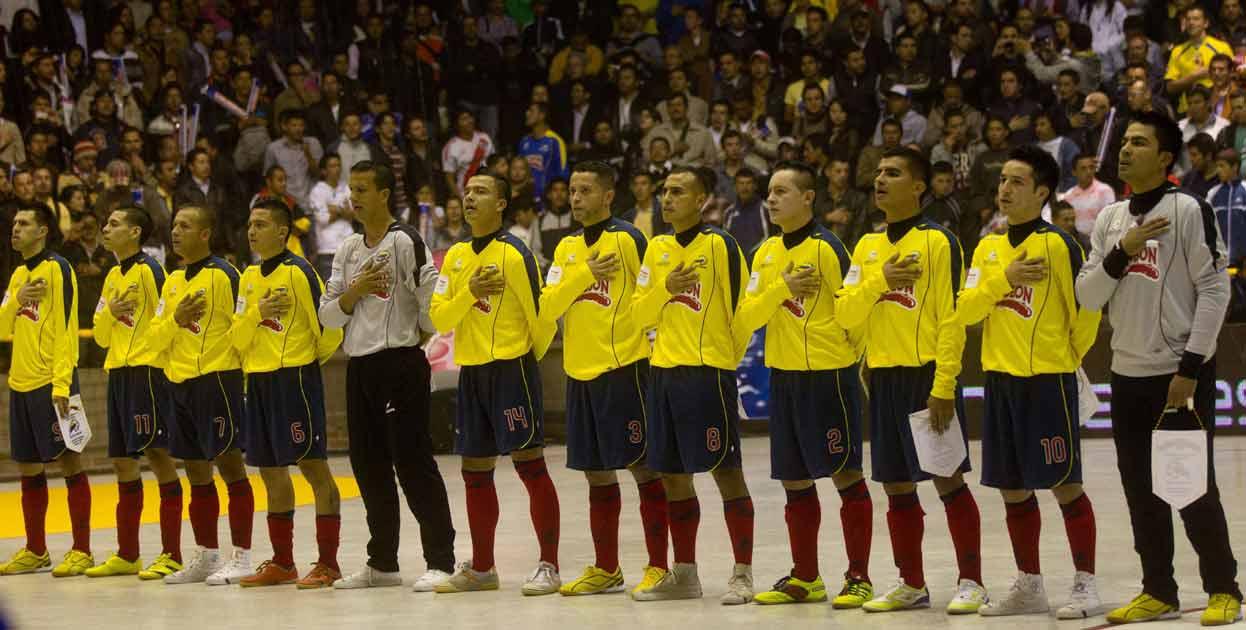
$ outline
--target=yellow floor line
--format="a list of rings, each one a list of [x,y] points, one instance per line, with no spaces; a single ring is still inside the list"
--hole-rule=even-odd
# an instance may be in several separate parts
[[[116,528],[115,510],[118,494],[115,478],[110,475],[92,475],[92,512],[91,523],[93,529]],[[25,537],[24,525],[19,491],[0,492],[0,538]],[[70,532],[70,524],[63,481],[53,478],[49,482],[49,505],[46,531],[50,534]],[[144,506],[141,523],[158,523],[160,497],[155,479],[144,479]],[[296,506],[311,505],[314,501],[311,487],[301,474],[292,474]],[[257,511],[267,510],[267,496],[261,477],[257,474],[250,476]],[[354,478],[335,477],[342,500],[359,497],[359,490]],[[220,499],[222,518],[227,514],[228,498],[225,483],[218,477],[216,483]],[[189,485],[185,478],[181,478],[183,489],[183,520],[187,520],[190,495]]]

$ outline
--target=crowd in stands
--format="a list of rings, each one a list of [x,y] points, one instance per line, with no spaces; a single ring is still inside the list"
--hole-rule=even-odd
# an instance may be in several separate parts
[[[46,204],[57,213],[64,238],[59,251],[73,263],[81,286],[81,321],[89,322],[112,257],[100,247],[99,227],[117,206],[136,204],[148,210],[157,225],[146,249],[171,268],[177,264],[168,242],[170,218],[183,205],[209,206],[222,227],[216,249],[240,267],[253,263],[244,234],[250,207],[262,198],[279,197],[301,217],[295,249],[327,276],[333,251],[354,230],[348,183],[350,167],[365,160],[387,163],[399,177],[392,204],[395,217],[418,226],[429,246],[438,251],[469,235],[458,194],[468,175],[485,169],[511,181],[510,226],[546,262],[560,238],[578,228],[571,214],[566,175],[577,160],[603,160],[621,172],[613,210],[651,236],[666,231],[658,200],[665,176],[674,166],[691,165],[715,171],[718,188],[704,218],[731,231],[747,253],[773,232],[764,207],[768,170],[780,159],[802,159],[817,170],[817,214],[848,246],[884,225],[870,195],[875,169],[885,149],[906,144],[926,152],[933,164],[926,213],[958,235],[968,258],[981,236],[1008,229],[993,199],[999,172],[1010,148],[1034,142],[1061,164],[1061,191],[1048,216],[1085,246],[1101,208],[1129,193],[1115,174],[1120,138],[1132,112],[1160,111],[1178,120],[1187,144],[1173,171],[1173,182],[1207,196],[1237,268],[1246,254],[1246,16],[1238,0],[797,0],[0,0],[4,62],[0,67],[0,230],[7,236],[15,210],[27,204]],[[0,245],[0,281],[19,263],[6,237]]]

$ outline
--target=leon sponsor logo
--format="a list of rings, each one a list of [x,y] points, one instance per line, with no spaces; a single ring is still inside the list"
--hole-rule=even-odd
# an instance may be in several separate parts
[[[1006,309],[1014,312],[1026,319],[1030,318],[1034,315],[1033,304],[1034,288],[1030,286],[1022,285],[1014,288],[1002,299],[996,303],[996,307]]]
[[[1157,240],[1148,240],[1142,250],[1132,258],[1126,267],[1125,275],[1140,275],[1152,281],[1158,281],[1160,277],[1160,271],[1158,263],[1158,256],[1159,244]]]
[[[804,297],[800,298],[796,298],[786,299],[782,302],[781,306],[794,317],[798,319],[803,319],[806,314],[806,310],[804,306]]]
[[[594,303],[604,307],[608,307],[612,304],[612,300],[610,296],[610,280],[602,280],[596,282],[574,300],[576,303],[583,301]]]
[[[884,293],[879,297],[878,302],[888,302],[893,303],[907,310],[912,310],[916,308],[917,304],[917,300],[913,286],[907,286],[896,289],[890,290]]]
[[[682,293],[673,296],[668,300],[667,304],[680,304],[695,312],[700,312],[703,307],[701,299],[701,283],[698,282]]]

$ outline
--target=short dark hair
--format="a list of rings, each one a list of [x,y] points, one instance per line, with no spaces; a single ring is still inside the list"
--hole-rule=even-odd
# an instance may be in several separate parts
[[[340,155],[334,152],[326,152],[322,157],[319,162],[319,167],[322,171],[327,167],[328,161],[332,159],[336,159],[341,160]]]
[[[179,207],[173,214],[174,219],[179,214],[184,211],[192,210],[197,211],[199,216],[204,224],[204,226],[215,234],[218,220],[216,212],[211,208],[205,205],[189,204]]]
[[[69,185],[62,189],[61,190],[58,200],[64,204],[68,204],[69,201],[75,193],[81,193],[85,196],[87,192],[86,188],[81,185]]]
[[[292,108],[285,111],[281,114],[281,124],[283,125],[293,120],[306,120],[306,114],[302,108]]]
[[[1233,62],[1233,58],[1230,56],[1223,53],[1218,53],[1211,59],[1208,65],[1218,62],[1222,62],[1227,64],[1232,68]]]
[[[673,167],[669,175],[682,174],[691,174],[706,195],[712,194],[716,188],[717,175],[713,170],[703,167],[697,167],[685,165]]]
[[[743,140],[743,135],[736,129],[727,129],[722,135],[720,139],[720,145],[729,139]]]
[[[1211,90],[1205,86],[1196,84],[1187,91],[1186,96],[1188,102],[1189,97],[1197,96],[1201,97],[1206,102],[1210,102],[1212,97]]]
[[[606,190],[613,190],[617,179],[617,172],[614,167],[605,162],[597,160],[580,161],[572,170],[572,174],[579,173],[592,173],[597,179],[598,183],[602,185]]]
[[[1060,167],[1053,157],[1046,151],[1036,145],[1022,145],[1012,149],[1008,156],[1008,160],[1021,162],[1029,166],[1032,171],[1032,177],[1035,187],[1044,186],[1049,190],[1045,201],[1049,202],[1057,192],[1060,178]]]
[[[186,163],[188,167],[191,164],[200,156],[210,157],[205,149],[196,147],[188,152],[186,158]]]
[[[883,120],[880,128],[885,128],[889,126],[893,126],[902,130],[903,128],[901,124],[897,119],[889,117]]]
[[[114,212],[122,212],[127,223],[140,229],[139,244],[143,243],[147,241],[154,228],[154,223],[149,213],[142,208],[132,205],[123,205],[115,209]]]
[[[1196,133],[1187,144],[1187,147],[1196,149],[1201,153],[1205,155],[1213,155],[1216,151],[1217,146],[1215,140],[1208,134],[1204,132]],[[1095,157],[1097,156],[1089,155],[1087,157]],[[1079,159],[1084,156],[1079,156]]]
[[[1051,209],[1053,218],[1059,215],[1059,213],[1066,211],[1076,211],[1076,208],[1066,201],[1061,200],[1052,203]]]
[[[676,100],[680,100],[684,102],[685,106],[687,106],[687,99],[685,94],[676,92],[669,95],[666,100],[669,103]]]
[[[1081,79],[1080,74],[1075,70],[1071,68],[1065,68],[1058,73],[1058,77],[1063,77],[1067,76],[1072,78],[1075,83],[1079,83]]]
[[[51,208],[43,204],[32,203],[32,204],[19,207],[17,212],[28,211],[34,214],[35,222],[39,225],[47,228],[48,232],[45,242],[45,247],[49,249],[59,245],[62,241],[63,236],[59,229],[59,222]]]
[[[776,164],[772,172],[772,176],[781,171],[791,171],[796,173],[795,184],[802,193],[813,189],[816,185],[817,177],[813,169],[807,164],[801,161],[791,160],[784,160]]]
[[[1135,113],[1128,124],[1138,124],[1152,128],[1154,134],[1157,140],[1159,151],[1168,152],[1173,156],[1166,170],[1171,171],[1180,153],[1182,142],[1182,134],[1176,122],[1164,114],[1152,111]]]
[[[931,171],[932,177],[936,175],[954,175],[954,169],[952,164],[943,160],[935,162],[931,165]]]
[[[928,186],[930,169],[929,162],[922,153],[907,146],[902,145],[885,151],[882,158],[899,158],[904,161],[909,173],[914,179],[918,179]]]
[[[507,178],[499,176],[489,172],[478,172],[475,176],[483,176],[491,178],[494,182],[495,192],[502,201],[509,207],[511,198],[511,187]],[[552,189],[554,183],[561,181],[565,184],[565,181],[560,178],[555,178],[548,183],[546,190]]]
[[[1097,154],[1084,152],[1078,154],[1073,161],[1074,167],[1078,164],[1083,160],[1088,159],[1093,160],[1097,160],[1098,158]],[[1214,141],[1212,141],[1212,149],[1209,149],[1209,152],[1214,149]],[[1206,136],[1208,134],[1200,134]]]
[[[279,171],[284,173],[287,171],[279,164],[274,164],[267,169],[264,174],[264,177],[266,180],[272,177],[273,174]]]
[[[355,163],[350,170],[351,174],[361,173],[368,173],[372,175],[374,184],[378,191],[383,190],[389,190],[392,192],[396,184],[395,177],[391,168],[385,164],[368,160]]]
[[[265,210],[277,218],[279,223],[291,228],[293,221],[292,211],[289,206],[283,201],[275,197],[261,197],[252,208],[252,210]]]

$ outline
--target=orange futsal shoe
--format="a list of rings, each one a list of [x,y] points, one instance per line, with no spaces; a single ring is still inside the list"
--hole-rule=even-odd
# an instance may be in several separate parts
[[[297,585],[298,589],[314,589],[331,587],[336,581],[342,578],[341,572],[324,564],[317,562],[309,572],[302,578],[298,580]]]
[[[239,583],[241,587],[258,587],[271,586],[295,583],[299,579],[295,567],[283,567],[270,560],[265,560],[257,569],[255,574],[241,579]]]

